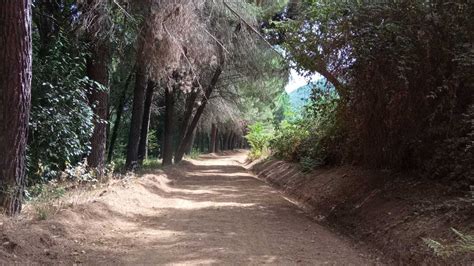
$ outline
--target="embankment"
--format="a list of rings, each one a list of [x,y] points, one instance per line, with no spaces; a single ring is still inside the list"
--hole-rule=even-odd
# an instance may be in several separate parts
[[[468,192],[429,180],[422,180],[412,175],[358,169],[351,167],[344,167],[316,170],[310,173],[302,173],[297,164],[274,160],[267,160],[248,167],[257,175],[280,190],[303,207],[307,212],[321,223],[325,224],[337,231],[349,236],[355,241],[381,252],[395,264],[451,264],[472,265],[474,261],[473,254],[462,254],[446,258],[436,257],[423,241],[423,237],[443,242],[454,243],[457,239],[450,228],[454,228],[466,233],[474,234],[474,206],[467,196]]]

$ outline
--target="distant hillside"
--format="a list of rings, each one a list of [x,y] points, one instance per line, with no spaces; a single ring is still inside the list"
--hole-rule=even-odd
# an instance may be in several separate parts
[[[311,96],[312,92],[315,87],[319,87],[322,90],[333,89],[333,85],[327,84],[326,79],[325,80],[324,78],[317,81],[308,83],[307,85],[301,87],[294,91],[290,93],[289,94],[290,100],[290,104],[294,111],[299,112],[301,112],[303,107],[307,104]],[[328,87],[325,86],[330,86]]]
[[[310,83],[290,93],[289,94],[291,107],[292,107],[294,111],[301,111],[308,101],[311,95],[312,90],[315,85],[315,83]]]

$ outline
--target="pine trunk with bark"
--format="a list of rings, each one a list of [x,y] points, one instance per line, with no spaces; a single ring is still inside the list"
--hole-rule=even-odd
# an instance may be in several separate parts
[[[144,65],[137,66],[135,81],[135,85],[133,101],[132,116],[127,149],[126,170],[134,170],[134,168],[138,166],[138,151],[142,125],[143,121],[144,104],[146,92],[147,81],[145,69]]]
[[[134,168],[138,166],[138,154],[141,132],[143,122],[144,106],[145,101],[147,84],[148,80],[147,76],[147,72],[149,60],[147,52],[153,47],[154,41],[152,25],[150,25],[151,17],[149,21],[145,19],[139,38],[138,37],[139,43],[137,53],[136,71],[135,80],[135,85],[133,101],[132,114],[127,151],[127,157],[125,166],[127,170],[134,170]],[[150,14],[145,16],[152,16]],[[151,4],[148,0],[147,3]]]
[[[163,166],[171,165],[173,160],[173,139],[174,117],[174,112],[175,100],[173,90],[170,88],[165,88],[165,118],[164,125],[163,148]]]
[[[205,152],[206,143],[208,143],[208,134],[206,132],[202,132],[201,136],[200,140],[201,138],[200,147],[200,152],[203,153]]]
[[[105,160],[107,136],[108,103],[109,94],[107,89],[108,83],[108,50],[106,46],[101,44],[94,50],[90,59],[88,59],[87,68],[87,74],[90,79],[103,86],[101,87],[95,85],[91,88],[91,92],[89,96],[89,101],[92,107],[95,116],[94,121],[94,130],[91,139],[91,151],[87,158],[88,166],[95,169],[100,177],[103,177],[105,166]]]
[[[229,150],[234,150],[234,139],[235,135],[232,131],[229,139]]]
[[[222,151],[223,141],[223,134],[219,131],[221,130],[218,130],[217,145],[216,152],[218,153]]]
[[[110,162],[112,161],[117,137],[123,113],[125,104],[127,99],[127,96],[128,88],[130,84],[133,77],[133,70],[132,70],[125,83],[125,85],[119,100],[119,103],[117,108],[116,115],[112,132],[110,140],[108,155],[107,161]]]
[[[25,162],[28,130],[29,114],[31,106],[32,51],[31,10],[31,0],[5,0],[1,2],[0,13],[0,112],[0,203],[6,213],[10,215],[18,214],[21,210],[23,194],[25,185],[26,166]]]
[[[144,105],[144,109],[143,116],[141,133],[138,152],[138,159],[140,164],[142,164],[144,159],[147,159],[147,155],[148,151],[147,152],[148,142],[148,134],[150,125],[151,109],[152,104],[153,100],[153,96],[155,85],[154,81],[149,80],[147,86],[146,97]]]
[[[196,134],[195,138],[196,138],[195,142],[195,146],[197,150],[201,153],[202,153],[202,152],[201,148],[203,147],[204,133],[200,130],[196,132]]]
[[[209,153],[214,153],[216,152],[217,136],[217,128],[215,124],[213,123],[212,125],[210,141],[209,149]]]
[[[193,133],[196,128],[212,94],[216,86],[223,71],[225,61],[225,57],[223,52],[223,48],[219,45],[219,55],[220,61],[208,86],[206,89],[204,97],[201,104],[197,109],[192,121],[188,128],[187,127],[186,133],[177,150],[175,158],[175,162],[180,162],[182,159],[186,150],[186,148],[189,144],[191,142]]]
[[[196,91],[194,91],[189,94],[188,94],[186,99],[185,110],[182,123],[180,127],[179,137],[178,150],[185,140],[184,139],[186,135],[189,125],[190,120],[191,120],[194,109],[194,105],[198,95]]]
[[[196,136],[196,130],[194,130],[192,136],[191,140],[188,144],[186,148],[185,154],[189,155],[190,153],[191,155],[192,149],[193,149]]]

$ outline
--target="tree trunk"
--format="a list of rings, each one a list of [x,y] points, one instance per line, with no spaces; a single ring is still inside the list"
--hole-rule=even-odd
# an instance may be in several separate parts
[[[204,141],[204,146],[202,148],[202,152],[204,153],[207,147],[208,148],[210,146],[211,140],[210,134],[206,133],[205,132]]]
[[[229,146],[229,143],[230,133],[226,132],[228,133],[224,133],[223,136],[223,146],[222,148],[224,151],[229,149],[228,144]]]
[[[115,143],[117,138],[122,116],[124,110],[124,106],[127,99],[127,94],[129,85],[132,79],[134,70],[132,70],[125,83],[125,85],[120,98],[119,100],[119,104],[117,108],[116,118],[115,119],[109,146],[108,157],[106,161],[111,162],[113,158],[113,154],[115,146]]]
[[[209,153],[215,153],[216,151],[217,133],[217,128],[215,124],[214,123],[212,124],[211,135],[209,150]]]
[[[25,164],[29,115],[31,104],[32,53],[31,16],[31,0],[5,0],[1,2],[0,15],[0,114],[0,203],[7,214],[12,215],[18,214],[21,210],[25,181],[26,168]]]
[[[133,170],[137,166],[138,162],[138,152],[141,130],[144,109],[145,93],[147,80],[146,79],[145,67],[143,66],[137,66],[137,70],[135,80],[135,85],[133,102],[132,115],[129,136],[127,151],[126,168],[128,170]]]
[[[50,46],[51,41],[59,31],[59,24],[61,24],[56,21],[59,19],[58,15],[61,11],[61,5],[59,1],[41,0],[35,0],[35,7],[33,10],[33,14],[32,19],[36,26],[40,42],[38,54],[39,54],[39,57],[44,58],[48,53]]]
[[[141,131],[143,120],[144,106],[147,83],[147,71],[149,59],[147,53],[154,45],[152,26],[148,23],[154,19],[149,20],[145,19],[143,27],[138,39],[139,41],[139,46],[137,52],[137,58],[134,95],[133,103],[131,124],[127,149],[126,170],[133,170],[138,164],[138,153]]]
[[[195,129],[192,135],[191,141],[188,144],[186,148],[185,154],[191,154],[194,144],[196,136],[196,131]]]
[[[200,152],[200,150],[202,142],[202,133],[200,129],[196,129],[195,134],[194,140],[193,147],[194,148],[198,151]]]
[[[221,140],[220,150],[223,151],[225,151],[226,142],[224,141],[226,141],[225,137],[226,139],[226,135],[227,134],[223,133],[221,135],[220,141]]]
[[[181,161],[184,155],[187,146],[192,139],[192,135],[194,131],[197,126],[200,119],[212,94],[217,84],[222,73],[225,60],[225,58],[222,47],[218,45],[219,49],[220,63],[217,67],[211,80],[209,85],[206,90],[204,98],[201,105],[198,108],[191,123],[186,131],[186,135],[184,136],[183,140],[178,148],[175,158],[175,162]]]
[[[236,149],[240,149],[242,148],[241,145],[241,137],[239,134],[236,138],[235,147]]]
[[[186,135],[191,118],[193,113],[195,101],[196,101],[198,95],[196,91],[193,91],[187,96],[186,101],[185,110],[182,123],[180,127],[179,137],[178,150],[185,140],[183,139]]]
[[[151,107],[153,99],[153,95],[155,86],[154,82],[150,80],[147,86],[146,97],[144,105],[144,111],[143,116],[141,133],[138,152],[138,159],[140,164],[142,164],[143,160],[147,158],[148,136],[149,129],[150,123],[151,111]]]
[[[206,152],[207,135],[207,132],[203,131],[201,131],[201,134],[199,136],[199,151],[202,153]]]
[[[233,135],[234,135],[232,131],[230,133],[228,145],[228,150],[233,150],[233,143],[232,145],[233,141]]]
[[[89,167],[96,169],[99,177],[103,177],[105,166],[105,158],[107,135],[107,123],[106,123],[108,116],[108,99],[109,95],[106,89],[108,85],[108,50],[106,45],[101,44],[95,49],[94,49],[91,57],[88,61],[87,68],[87,74],[90,79],[104,86],[103,89],[96,85],[91,88],[91,92],[89,96],[89,101],[92,107],[95,116],[94,121],[94,130],[91,139],[91,151],[87,159]]]
[[[218,153],[222,151],[222,146],[223,142],[222,137],[223,134],[219,131],[221,130],[218,130],[218,134],[217,143],[216,153]]]
[[[231,134],[229,142],[229,150],[234,150],[234,141],[235,135],[232,131]]]
[[[198,148],[201,154],[202,152],[203,154],[205,147],[205,142],[206,134],[205,132],[201,130],[197,135],[198,139]]]
[[[173,156],[173,139],[174,117],[174,107],[175,103],[174,94],[171,88],[165,88],[165,117],[164,126],[163,149],[163,166],[171,165]]]
[[[157,140],[159,144],[159,159],[163,159],[163,154],[164,134],[164,124],[165,116],[166,116],[165,112],[159,112],[157,116],[157,119],[159,126],[156,127],[156,132]],[[160,93],[159,98],[155,99],[157,100],[157,106],[161,109],[166,108],[165,105],[165,95]]]
[[[199,130],[196,134],[197,141],[196,148],[201,154],[202,152],[203,143],[204,137],[204,132],[203,134],[202,130]]]
[[[205,147],[207,140],[207,133],[203,132],[202,131],[201,137],[200,148],[200,152],[203,153],[205,152],[205,149],[206,145]]]
[[[218,153],[220,150],[220,137],[221,133],[218,127],[216,127],[216,138],[215,149],[215,153]]]

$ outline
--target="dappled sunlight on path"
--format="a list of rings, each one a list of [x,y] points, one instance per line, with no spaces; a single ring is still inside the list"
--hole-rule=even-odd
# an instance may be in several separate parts
[[[210,155],[204,156],[199,160],[186,161],[177,166],[151,172],[108,188],[103,195],[90,204],[85,204],[64,211],[56,217],[55,225],[58,244],[68,245],[79,251],[72,254],[57,254],[57,261],[66,262],[80,262],[88,264],[122,264],[209,265],[243,264],[247,265],[274,264],[282,265],[303,264],[309,265],[329,263],[334,264],[364,264],[368,262],[367,257],[354,249],[352,245],[314,222],[292,204],[282,198],[278,192],[256,179],[239,164],[245,160],[245,153],[235,153],[222,156]]]

